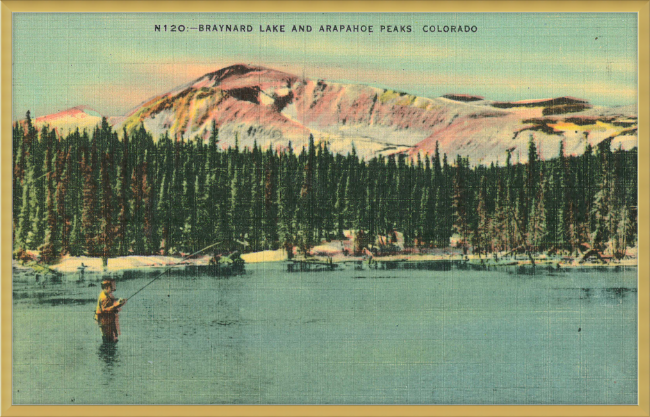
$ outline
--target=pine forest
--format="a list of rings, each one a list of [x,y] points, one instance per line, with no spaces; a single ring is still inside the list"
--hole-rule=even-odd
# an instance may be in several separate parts
[[[501,165],[471,165],[468,158],[459,156],[449,161],[446,154],[416,155],[397,154],[363,161],[353,149],[346,155],[332,153],[325,142],[316,144],[312,136],[299,153],[292,149],[221,147],[215,123],[207,143],[200,139],[176,140],[166,134],[156,139],[142,126],[130,133],[114,131],[105,118],[92,132],[77,130],[63,136],[45,126],[37,130],[28,111],[26,120],[13,125],[13,213],[14,257],[21,258],[27,250],[40,252],[42,262],[52,263],[64,255],[101,257],[105,260],[114,256],[191,253],[216,242],[250,251],[296,247],[305,253],[324,240],[341,239],[345,230],[355,230],[358,248],[375,245],[381,235],[383,242],[395,242],[396,232],[403,235],[405,248],[425,249],[454,247],[480,256],[500,252],[576,254],[588,247],[621,259],[637,239],[637,150],[612,149],[609,139],[577,156],[565,155],[562,141],[553,160],[541,160],[534,139],[529,142],[527,164],[517,163],[517,156],[506,152]]]

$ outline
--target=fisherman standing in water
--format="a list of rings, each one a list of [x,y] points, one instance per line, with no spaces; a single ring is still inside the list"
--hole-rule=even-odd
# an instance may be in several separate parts
[[[118,314],[122,306],[126,303],[125,299],[116,300],[112,294],[115,289],[115,281],[109,279],[102,281],[102,291],[99,296],[96,308],[95,320],[97,321],[102,333],[102,338],[104,343],[114,343],[118,342],[118,335],[120,335]]]

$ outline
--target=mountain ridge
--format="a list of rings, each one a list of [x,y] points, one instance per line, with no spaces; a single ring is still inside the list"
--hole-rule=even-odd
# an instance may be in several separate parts
[[[360,156],[365,158],[402,152],[412,155],[433,152],[437,142],[441,151],[453,159],[457,155],[467,156],[475,163],[488,163],[503,160],[508,149],[520,154],[521,162],[525,162],[529,137],[538,142],[541,156],[548,159],[557,156],[560,141],[564,140],[567,154],[582,154],[587,143],[595,145],[606,139],[612,139],[612,146],[629,149],[637,145],[636,114],[632,114],[633,107],[610,108],[595,106],[582,99],[566,96],[553,98],[512,101],[493,101],[474,95],[451,93],[436,98],[420,97],[404,92],[365,85],[341,83],[303,77],[261,66],[238,64],[219,69],[143,102],[123,116],[108,118],[115,128],[129,131],[143,125],[157,137],[165,132],[178,139],[198,136],[207,140],[214,120],[219,129],[222,146],[229,146],[238,140],[242,146],[251,146],[255,142],[262,146],[287,147],[290,141],[295,148],[305,146],[311,133],[317,141],[327,141],[332,151],[346,153],[354,145]],[[42,120],[55,124],[56,119],[49,115]]]

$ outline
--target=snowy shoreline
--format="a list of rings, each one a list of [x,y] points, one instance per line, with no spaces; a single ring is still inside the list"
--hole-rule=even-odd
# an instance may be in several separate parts
[[[168,268],[182,268],[188,266],[204,266],[209,264],[210,256],[206,255],[189,259],[171,256],[150,255],[148,256],[129,256],[109,258],[107,266],[103,267],[101,258],[83,256],[79,257],[65,256],[56,264],[48,267],[40,266],[36,268],[24,265],[14,260],[13,267],[14,275],[46,274],[51,273],[67,276],[83,273],[91,275],[100,274],[115,274],[127,271],[161,271]],[[375,262],[427,262],[436,261],[461,262],[465,261],[472,265],[483,265],[488,267],[501,266],[531,266],[531,262],[523,257],[502,259],[495,263],[491,257],[472,255],[466,257],[456,254],[449,254],[439,255],[411,253],[373,257]],[[535,258],[535,265],[542,267],[569,268],[616,267],[636,267],[638,263],[636,257],[619,261],[613,261],[607,264],[592,262],[579,263],[577,258],[570,262],[548,258],[542,255]],[[286,253],[280,249],[242,254],[241,258],[247,263],[276,262],[287,262]],[[306,259],[300,256],[294,257],[295,261],[321,261],[337,263],[357,263],[367,261],[367,258],[358,256],[347,256],[340,253],[333,253],[329,256],[316,256]]]

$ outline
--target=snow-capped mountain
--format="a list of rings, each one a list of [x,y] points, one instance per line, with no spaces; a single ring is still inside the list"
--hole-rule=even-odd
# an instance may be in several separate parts
[[[311,133],[317,141],[327,141],[332,151],[346,153],[354,146],[360,156],[369,157],[378,154],[432,152],[438,142],[440,148],[451,160],[458,154],[469,157],[473,163],[504,162],[506,149],[512,150],[515,159],[526,162],[529,137],[533,137],[543,158],[549,159],[557,156],[560,142],[564,139],[566,154],[582,154],[587,143],[594,145],[606,139],[612,139],[612,147],[629,149],[637,145],[637,106],[609,108],[593,106],[585,100],[570,97],[512,102],[495,101],[463,94],[449,94],[436,98],[419,97],[406,93],[366,85],[348,84],[305,78],[268,68],[239,64],[209,73],[189,83],[154,97],[123,116],[108,119],[117,128],[131,130],[143,125],[157,137],[165,132],[175,138],[208,137],[214,120],[218,126],[222,146],[232,145],[238,139],[240,146],[252,146],[255,140],[260,146],[285,147],[291,142],[295,149],[305,145]],[[85,128],[100,121],[99,115],[83,107],[77,107],[67,111],[37,119],[36,123],[47,123],[54,127],[77,125]]]

